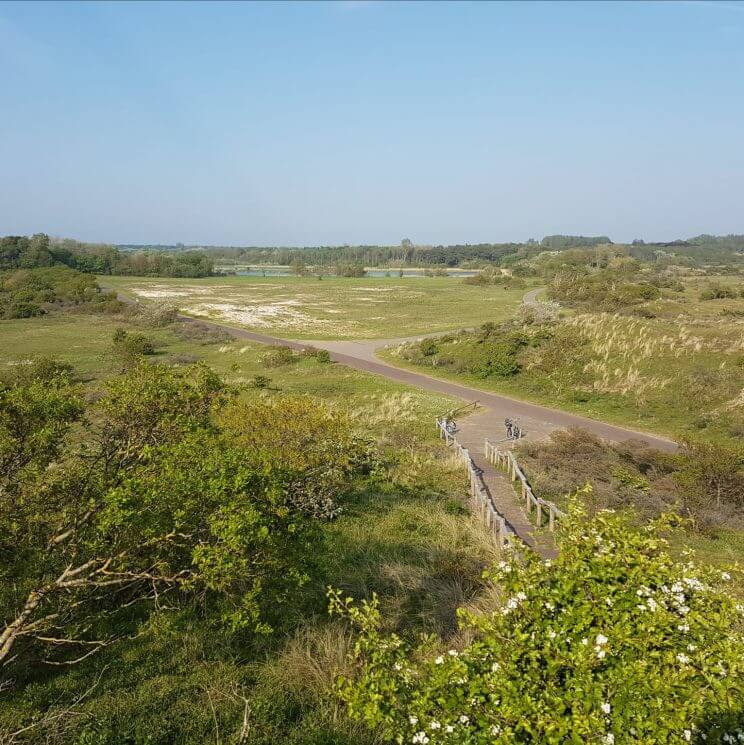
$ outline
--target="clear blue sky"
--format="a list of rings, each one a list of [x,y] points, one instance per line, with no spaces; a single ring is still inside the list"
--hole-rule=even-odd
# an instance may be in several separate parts
[[[0,3],[0,234],[37,232],[111,242],[171,242],[258,245],[419,242],[436,243],[520,240],[550,233],[608,234],[615,240],[676,238],[704,232],[744,232],[744,4],[724,2],[490,4],[486,3],[33,3]]]

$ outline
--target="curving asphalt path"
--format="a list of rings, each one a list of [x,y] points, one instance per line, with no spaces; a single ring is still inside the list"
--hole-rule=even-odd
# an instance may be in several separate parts
[[[535,437],[547,436],[552,430],[576,427],[584,429],[604,439],[616,442],[631,439],[643,442],[651,447],[672,453],[679,448],[674,441],[663,437],[630,429],[474,388],[394,366],[376,357],[375,351],[383,347],[411,339],[421,339],[422,335],[405,339],[365,341],[299,341],[283,339],[204,319],[179,314],[179,320],[189,323],[196,322],[205,326],[226,332],[235,338],[264,344],[286,346],[299,351],[310,346],[328,350],[333,361],[364,372],[377,375],[412,386],[458,398],[466,402],[478,402],[486,411],[477,415],[483,429],[494,439],[503,429],[503,420],[507,417],[521,421],[525,432]],[[523,299],[524,304],[534,304],[542,288],[527,293]],[[124,302],[133,302],[131,298],[119,295]]]
[[[328,350],[333,361],[361,371],[381,376],[402,383],[462,399],[466,402],[477,402],[488,411],[477,416],[487,419],[493,432],[501,432],[503,419],[507,417],[527,421],[524,427],[525,431],[547,435],[551,430],[579,427],[609,441],[641,440],[651,447],[670,452],[677,451],[677,445],[671,440],[655,435],[640,432],[595,420],[429,376],[425,374],[396,367],[376,357],[374,351],[387,343],[378,341],[370,343],[317,341],[313,342],[290,341],[218,323],[180,315],[182,321],[200,323],[226,332],[236,338],[265,344],[286,346],[298,350],[311,346]]]

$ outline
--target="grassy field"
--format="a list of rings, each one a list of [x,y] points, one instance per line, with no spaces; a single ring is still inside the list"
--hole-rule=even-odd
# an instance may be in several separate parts
[[[0,347],[0,370],[9,369],[36,355],[52,355],[71,364],[85,379],[104,379],[118,371],[118,364],[111,354],[113,333],[119,326],[128,331],[144,333],[155,341],[156,353],[149,360],[183,364],[202,360],[220,373],[230,383],[248,383],[257,375],[267,376],[271,380],[269,391],[316,396],[353,413],[380,434],[393,432],[396,423],[408,431],[412,428],[417,436],[427,440],[437,439],[431,423],[436,416],[452,408],[457,400],[444,396],[425,392],[336,364],[321,364],[310,358],[299,358],[291,364],[268,368],[262,361],[267,353],[267,346],[234,340],[205,344],[179,337],[170,327],[143,327],[124,316],[49,314],[43,318],[0,321],[0,331],[3,343]]]
[[[308,339],[335,339],[398,338],[478,325],[487,321],[499,321],[513,314],[523,295],[532,285],[522,289],[471,286],[453,278],[363,278],[359,279],[287,277],[246,277],[183,279],[101,277],[100,282],[133,298],[166,302],[176,306],[186,313],[256,330],[285,338]]]

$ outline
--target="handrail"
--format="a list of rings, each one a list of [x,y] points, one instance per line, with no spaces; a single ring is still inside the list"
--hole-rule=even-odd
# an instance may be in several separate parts
[[[521,495],[525,502],[525,506],[528,516],[533,517],[535,526],[539,528],[544,527],[546,514],[547,516],[547,526],[550,531],[555,531],[556,521],[565,517],[565,513],[552,502],[536,496],[527,478],[512,451],[500,449],[486,438],[484,449],[485,458],[495,466],[505,469],[512,482],[517,481],[521,482]]]
[[[440,435],[448,445],[452,444],[468,470],[470,486],[471,505],[491,531],[498,546],[503,548],[509,541],[509,536],[515,533],[504,517],[495,507],[482,477],[482,471],[475,464],[469,453],[468,449],[462,446],[453,433],[447,431],[447,416],[435,419]]]
[[[456,414],[461,414],[471,407],[476,408],[478,404],[477,400],[468,403],[450,410],[442,417],[442,421],[452,417]],[[441,420],[437,419],[438,423]]]

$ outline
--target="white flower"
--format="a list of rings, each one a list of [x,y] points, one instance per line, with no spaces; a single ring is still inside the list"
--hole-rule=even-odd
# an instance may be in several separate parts
[[[417,733],[413,736],[412,741],[414,743],[421,743],[422,745],[426,745],[430,741],[428,736],[422,731]]]
[[[686,728],[683,732],[683,737],[687,742],[691,741],[692,734],[691,730],[687,729]]]
[[[605,603],[609,608],[613,607],[613,601],[611,598],[607,597],[606,599],[605,597]]]
[[[434,720],[430,723],[429,728],[432,730],[437,730],[441,728],[441,724],[438,720]]]
[[[604,745],[614,745],[615,741],[615,736],[611,733],[607,733],[604,737],[602,742],[606,744]]]
[[[546,609],[551,611],[555,609],[555,605],[551,602],[547,601],[543,604]]]
[[[490,734],[495,736],[501,733],[501,728],[497,725],[493,725],[490,729]]]
[[[678,625],[678,630],[684,632],[688,632],[690,629],[689,625],[685,624]]]
[[[444,657],[442,656],[438,656],[435,660],[435,664],[438,665],[444,664],[443,663],[444,661]]]
[[[498,671],[500,667],[500,665],[498,662],[494,662],[491,667],[491,671],[494,672]]]
[[[606,655],[606,654],[605,650],[599,648],[595,648],[597,656],[600,659],[604,659]]]
[[[402,670],[402,666],[400,663],[396,663],[394,664],[394,668],[397,672],[398,671]]]
[[[598,634],[596,637],[595,641],[596,645],[600,646],[606,644],[608,640],[608,638],[602,634]]]
[[[682,664],[685,665],[689,663],[690,662],[690,658],[686,655],[682,653],[678,653],[676,656],[677,661]]]
[[[418,722],[418,718],[415,716],[409,716],[409,722],[410,724],[415,726]]]
[[[461,715],[459,718],[459,722],[464,725],[467,725],[469,722],[469,717],[465,715]]]
[[[447,733],[451,733],[455,730],[454,729],[453,725],[446,725],[445,728],[445,732]]]
[[[637,609],[641,611],[641,612],[645,612],[647,610],[647,606],[644,604],[639,604],[638,606],[637,604]]]
[[[587,644],[588,646],[588,640],[587,638],[583,638],[581,641],[581,644],[586,646]]]
[[[697,648],[695,644],[690,644],[687,646],[687,650],[691,652],[697,651],[696,650]]]
[[[723,572],[721,576],[724,581],[729,581],[731,580],[731,576],[729,573],[725,572]]]
[[[611,705],[606,702],[601,705],[601,709],[605,714],[609,714],[611,710]]]
[[[557,637],[557,633],[553,630],[551,630],[548,634],[548,635],[550,639],[554,639]]]
[[[455,650],[453,649],[448,651],[448,655],[452,657],[457,657],[459,653]]]

